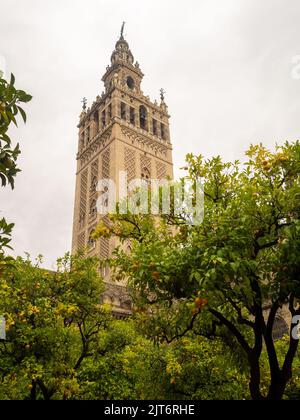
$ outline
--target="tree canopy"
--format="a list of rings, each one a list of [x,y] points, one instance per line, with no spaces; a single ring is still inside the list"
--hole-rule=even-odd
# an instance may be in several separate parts
[[[20,153],[19,144],[13,145],[8,130],[13,123],[17,127],[17,118],[20,114],[24,122],[26,122],[26,113],[20,105],[20,103],[27,103],[33,98],[24,91],[15,88],[15,78],[12,74],[9,84],[4,78],[0,77],[0,185],[3,187],[9,185],[14,188],[15,177],[20,170],[17,166],[17,159]],[[0,255],[2,255],[0,262],[0,271],[3,264],[4,264],[3,253],[3,249],[9,247],[9,243],[11,239],[11,233],[14,225],[6,221],[4,217],[0,221]]]
[[[187,155],[187,178],[194,182],[201,179],[204,186],[205,212],[203,223],[195,226],[186,224],[185,216],[162,215],[160,220],[150,215],[128,215],[111,216],[112,223],[108,230],[100,224],[95,235],[118,236],[122,242],[131,240],[132,252],[128,254],[120,245],[110,263],[115,269],[115,276],[127,279],[141,321],[149,335],[156,341],[169,343],[191,332],[208,337],[223,336],[225,340],[236,340],[248,363],[250,372],[249,389],[253,399],[281,399],[292,376],[292,367],[299,341],[292,336],[294,317],[300,314],[300,257],[299,253],[300,227],[299,217],[300,201],[300,142],[287,143],[272,152],[261,145],[251,146],[247,152],[245,162],[223,162],[220,156],[206,160],[201,156]],[[285,307],[289,313],[290,334],[284,359],[280,361],[272,333],[276,315]],[[269,366],[270,380],[268,388],[262,392],[261,361],[265,346]]]

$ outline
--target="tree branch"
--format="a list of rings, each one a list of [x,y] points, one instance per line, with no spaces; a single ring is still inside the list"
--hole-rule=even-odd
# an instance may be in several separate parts
[[[244,337],[231,321],[227,319],[219,312],[214,309],[210,308],[209,312],[213,315],[225,326],[229,329],[229,330],[235,337],[239,343],[248,355],[251,351],[252,349],[251,348]]]

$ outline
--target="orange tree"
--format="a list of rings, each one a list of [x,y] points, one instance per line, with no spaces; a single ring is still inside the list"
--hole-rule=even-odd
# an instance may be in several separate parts
[[[22,90],[15,89],[15,77],[12,75],[9,83],[0,76],[0,185],[3,187],[9,184],[13,189],[15,177],[19,170],[17,166],[17,158],[20,153],[19,144],[13,146],[12,141],[8,133],[9,127],[13,124],[17,126],[17,116],[20,114],[24,122],[26,122],[26,115],[19,103],[25,103],[30,101],[32,97]],[[13,224],[8,224],[3,217],[0,221],[0,257],[3,253],[3,248],[9,247],[10,238]]]
[[[157,346],[142,335],[133,320],[113,320],[109,308],[99,304],[99,298],[104,286],[98,275],[98,259],[67,256],[59,261],[57,272],[50,272],[39,267],[39,260],[36,264],[18,258],[12,266],[6,268],[4,275],[0,280],[0,313],[5,315],[6,323],[6,340],[0,341],[0,400],[7,399],[13,400],[26,399],[34,400],[101,399],[212,399],[216,392],[222,399],[247,398],[244,385],[246,376],[235,368],[233,357],[220,340],[211,348],[210,340],[203,340],[185,339],[167,346]],[[233,385],[232,378],[239,378]]]
[[[99,224],[95,237],[117,235],[123,242],[131,240],[132,253],[123,251],[124,247],[119,247],[110,262],[114,268],[116,277],[127,278],[137,312],[142,324],[150,336],[157,341],[170,342],[191,333],[212,337],[221,335],[228,340],[237,342],[249,366],[249,388],[252,399],[281,399],[292,376],[293,361],[297,353],[298,339],[290,334],[285,355],[279,359],[272,333],[275,318],[280,308],[286,305],[292,318],[299,315],[300,283],[300,223],[299,219],[300,199],[300,143],[296,142],[276,148],[276,152],[270,152],[261,145],[251,146],[246,154],[246,162],[223,163],[219,156],[205,161],[202,156],[187,155],[187,178],[194,182],[201,179],[204,185],[205,213],[203,222],[196,226],[185,224],[185,216],[162,216],[161,220],[151,216],[127,215],[111,216],[112,222],[110,227]],[[268,361],[270,381],[268,387],[263,386],[261,359],[265,347]],[[291,330],[296,331],[291,320]]]
[[[17,259],[11,266],[6,267],[0,280],[0,312],[6,320],[6,340],[0,340],[0,399],[68,399],[80,392],[77,376],[83,362],[97,353],[100,337],[110,324],[110,311],[98,301],[103,290],[103,284],[98,274],[98,259],[66,256],[58,261],[58,268],[55,273],[40,268],[40,263],[33,264],[28,260]]]
[[[231,353],[221,340],[214,339],[213,343],[208,339],[188,337],[175,341],[169,345],[157,345],[140,333],[140,325],[133,319],[115,321],[112,326],[102,336],[101,349],[105,349],[105,354],[100,350],[94,357],[85,359],[78,373],[78,380],[80,387],[79,399],[140,399],[144,400],[205,399],[246,399],[250,397],[247,388],[247,377],[245,367],[237,364],[236,355]]]

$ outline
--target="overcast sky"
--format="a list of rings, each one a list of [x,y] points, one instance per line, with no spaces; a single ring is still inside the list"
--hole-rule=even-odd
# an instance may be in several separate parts
[[[24,255],[24,250],[35,256],[40,253],[45,256],[45,266],[52,268],[57,257],[70,249],[74,198],[78,116],[81,110],[81,98],[86,95],[90,104],[103,89],[101,79],[119,34],[122,21],[126,21],[125,36],[144,73],[143,92],[153,100],[159,98],[159,88],[164,87],[171,117],[171,132],[174,151],[175,173],[178,177],[186,153],[193,152],[209,156],[220,154],[226,159],[239,159],[250,143],[262,142],[271,147],[286,140],[299,139],[300,80],[292,77],[292,59],[300,55],[300,0],[142,0],[0,0],[0,63],[6,61],[6,70],[15,74],[18,86],[32,94],[35,98],[27,107],[28,123],[11,132],[21,145],[22,153],[19,162],[22,171],[17,178],[15,191],[0,189],[0,215],[15,223],[13,244],[16,255]]]

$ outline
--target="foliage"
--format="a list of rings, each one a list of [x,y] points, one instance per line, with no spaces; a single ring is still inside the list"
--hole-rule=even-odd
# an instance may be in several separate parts
[[[33,98],[22,90],[17,90],[14,85],[15,83],[15,79],[13,75],[11,75],[10,83],[0,77],[0,178],[1,186],[9,185],[14,189],[14,181],[19,170],[17,166],[17,158],[20,153],[19,144],[13,146],[12,141],[8,134],[8,131],[12,123],[17,127],[17,116],[20,114],[24,122],[26,122],[26,114],[22,107],[18,104],[28,102]],[[9,224],[3,218],[0,222],[0,256],[3,256],[3,248],[8,246],[9,241],[10,243],[11,232],[13,225]]]
[[[238,372],[236,362],[220,341],[186,337],[182,340],[176,340],[170,345],[156,345],[137,330],[139,326],[134,319],[122,320],[112,319],[108,306],[99,304],[99,297],[103,290],[103,284],[98,275],[98,263],[96,259],[86,259],[81,256],[71,257],[67,255],[59,260],[57,272],[50,272],[40,268],[40,258],[34,264],[29,260],[18,258],[12,266],[6,268],[0,280],[0,311],[6,319],[6,340],[0,341],[0,399],[46,399],[84,399],[213,399],[217,390],[219,398],[225,399],[240,398],[248,398],[245,388],[246,374]],[[238,376],[239,381],[233,381]]]
[[[136,332],[136,323],[131,320],[115,322],[111,330],[107,330],[102,339],[102,351],[99,351],[95,359],[88,359],[84,362],[78,378],[80,382],[81,392],[79,398],[90,399],[107,399],[111,400],[126,399],[168,400],[181,399],[238,399],[247,398],[246,374],[239,372],[232,357],[219,340],[213,341],[205,339],[186,338],[177,341],[168,346],[164,345],[157,345]]]
[[[17,126],[17,122],[16,117],[20,114],[24,122],[26,122],[26,114],[22,107],[18,104],[28,102],[33,98],[22,90],[17,90],[14,85],[15,83],[15,79],[13,75],[11,75],[10,83],[1,78],[0,81],[0,177],[2,186],[9,184],[13,189],[14,185],[14,179],[18,171],[19,171],[16,165],[16,161],[20,151],[18,143],[13,149],[11,139],[8,134],[8,130],[11,124],[12,123]]]
[[[300,396],[300,357],[295,357],[293,365],[293,375],[291,379],[288,383],[285,392],[284,399],[293,400],[291,399],[299,400]],[[262,372],[262,390],[266,393],[268,389],[270,380],[270,372],[268,366],[268,357],[267,352],[263,351],[262,354],[261,366]],[[279,361],[280,365],[282,365],[284,361],[287,350],[289,346],[289,336],[286,334],[279,340],[275,342],[275,346]]]
[[[170,343],[191,331],[207,337],[230,336],[239,344],[248,363],[250,374],[249,389],[253,399],[281,399],[292,376],[292,364],[297,353],[298,341],[290,337],[284,358],[280,360],[272,335],[275,317],[282,306],[287,305],[292,316],[300,314],[300,257],[299,253],[300,229],[299,219],[300,197],[300,142],[284,144],[272,153],[261,145],[251,146],[247,153],[247,160],[243,165],[239,162],[223,163],[220,157],[204,160],[202,156],[187,155],[187,177],[193,182],[201,179],[204,185],[205,203],[205,216],[202,224],[193,226],[186,224],[184,214],[180,217],[164,216],[159,221],[157,217],[128,214],[112,218],[112,223],[104,233],[101,224],[96,231],[96,236],[117,235],[122,242],[131,240],[132,251],[129,255],[120,245],[110,263],[115,269],[116,277],[128,278],[136,309],[140,313],[144,330],[157,341]],[[270,382],[267,388],[261,389],[261,372],[264,342],[266,346],[269,369]]]
[[[209,340],[204,338],[186,337],[184,339],[176,341],[168,346],[160,346],[164,351],[162,362],[164,369],[163,373],[156,372],[157,377],[161,384],[160,389],[164,399],[180,399],[203,400],[207,399],[211,400],[216,399],[240,399],[249,398],[247,387],[247,376],[245,372],[239,370],[233,358],[220,340]],[[157,398],[157,396],[152,394],[152,396]]]
[[[48,399],[53,398],[66,399],[78,391],[77,372],[85,358],[91,357],[95,348],[98,344],[98,334],[108,326],[110,319],[110,310],[99,303],[99,297],[103,290],[102,282],[98,275],[97,260],[93,259],[86,259],[81,256],[73,257],[67,255],[62,259],[58,260],[58,272],[51,272],[41,269],[39,259],[34,266],[29,260],[18,258],[12,266],[7,268],[0,280],[0,313],[6,318],[6,340],[0,343],[0,394],[2,399]]]

